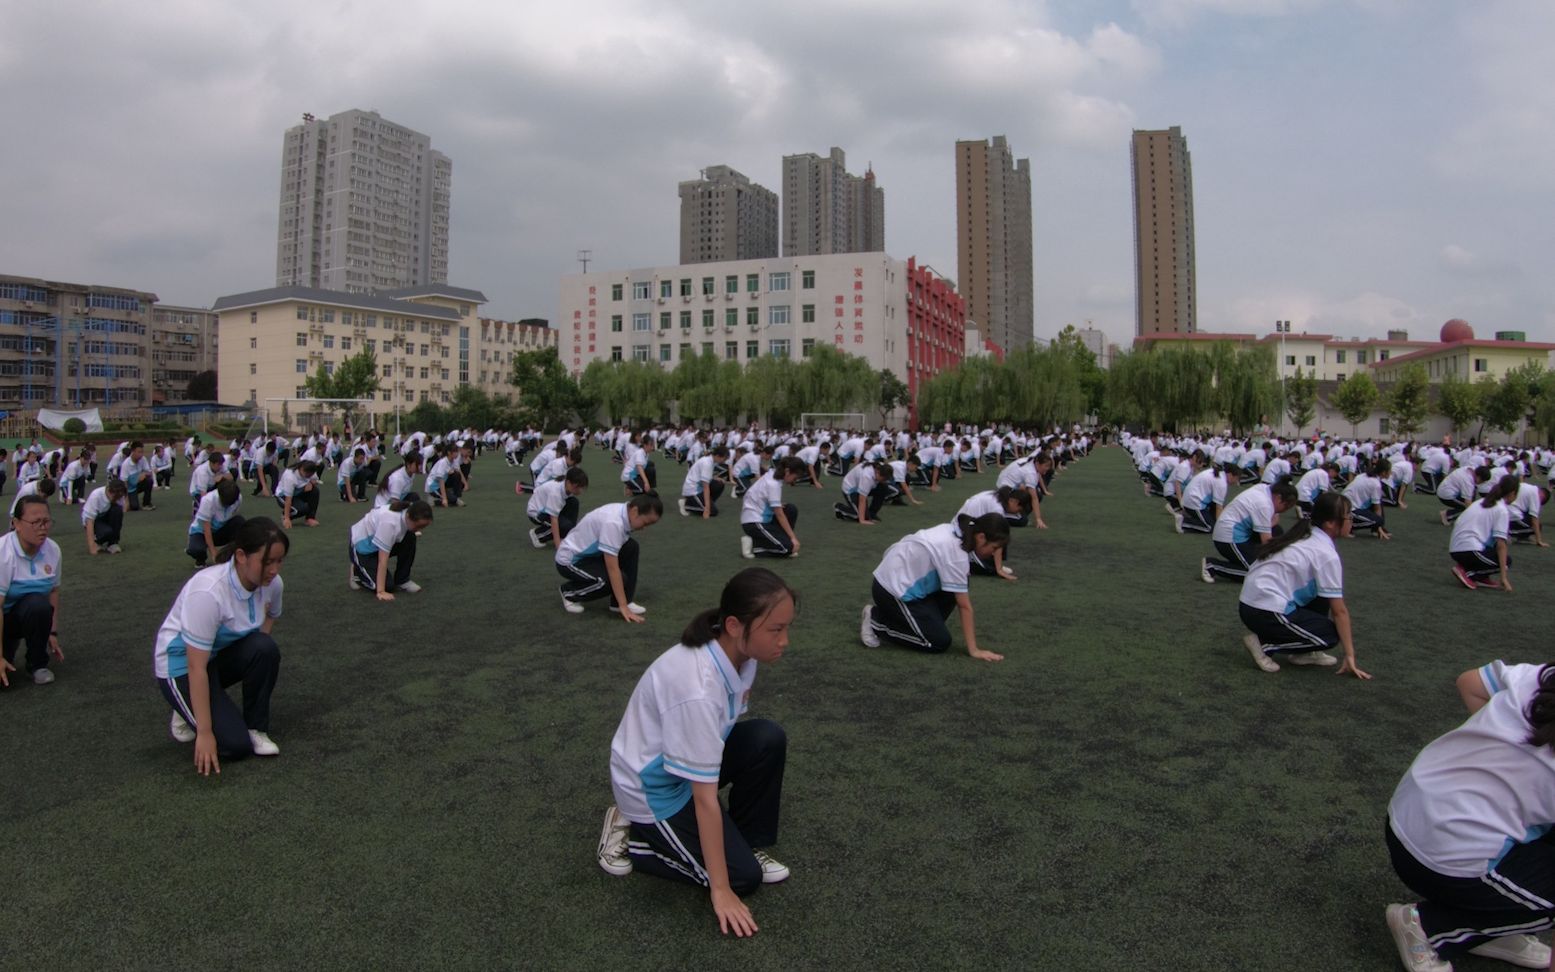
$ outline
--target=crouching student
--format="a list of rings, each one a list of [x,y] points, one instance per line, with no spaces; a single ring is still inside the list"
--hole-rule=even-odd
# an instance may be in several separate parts
[[[194,766],[199,774],[220,773],[220,759],[279,755],[279,748],[270,737],[270,701],[279,671],[280,651],[270,632],[281,614],[283,585],[279,573],[289,548],[289,537],[272,519],[260,516],[246,521],[232,542],[216,553],[216,564],[193,575],[178,594],[156,637],[154,672],[160,692],[172,710],[169,729],[176,742],[194,742]],[[243,702],[241,711],[225,691],[228,687],[241,682]]]
[[[756,557],[789,557],[798,555],[800,546],[796,533],[798,511],[796,505],[782,501],[782,488],[793,484],[810,470],[803,459],[791,455],[775,461],[771,469],[748,489],[742,501],[741,526],[744,535],[740,539],[742,557],[749,559]]]
[[[538,549],[554,544],[557,548],[576,525],[579,518],[579,496],[589,485],[588,475],[581,467],[575,465],[567,470],[562,478],[547,481],[531,494],[527,504],[527,515],[534,526],[528,533],[532,545]]]
[[[1297,505],[1296,487],[1287,480],[1274,484],[1258,484],[1245,489],[1230,502],[1216,520],[1211,534],[1213,543],[1223,559],[1204,558],[1201,562],[1201,579],[1207,583],[1214,583],[1218,577],[1233,579],[1240,583],[1250,569],[1260,544],[1265,543],[1273,537],[1281,514]]]
[[[415,557],[416,536],[433,522],[431,505],[420,499],[412,501],[397,501],[369,510],[352,528],[350,533],[348,586],[352,590],[366,589],[374,592],[378,601],[394,601],[394,591],[417,594],[422,588],[410,577]],[[388,563],[392,557],[395,561],[393,577],[388,576]]]
[[[745,937],[758,929],[743,896],[788,878],[791,870],[762,849],[777,843],[787,738],[780,725],[765,719],[736,720],[746,712],[758,664],[775,662],[783,655],[797,607],[797,594],[772,571],[754,567],[741,571],[724,586],[718,607],[701,612],[686,626],[679,643],[654,660],[638,682],[611,744],[610,775],[615,804],[607,809],[596,856],[602,869],[620,877],[636,871],[707,888],[721,932]],[[720,804],[718,790],[729,786],[728,810]]]
[[[912,484],[919,475],[920,464],[916,454],[911,454],[904,460],[892,460],[887,463],[891,471],[891,481],[886,485],[890,504],[894,506],[924,505],[912,492]]]
[[[1462,511],[1454,522],[1449,544],[1449,553],[1454,562],[1453,573],[1464,586],[1470,589],[1481,587],[1511,591],[1510,577],[1509,530],[1510,513],[1506,501],[1516,496],[1521,481],[1514,474],[1502,478],[1491,492]]]
[[[605,504],[585,515],[557,548],[555,565],[564,582],[560,587],[564,610],[573,615],[584,612],[584,602],[609,596],[610,610],[618,612],[628,622],[641,623],[646,609],[634,602],[638,571],[639,546],[631,534],[657,522],[663,514],[663,502],[656,493],[641,493],[622,503]]]
[[[201,498],[189,528],[186,552],[195,562],[196,568],[204,568],[211,553],[233,540],[246,521],[237,512],[241,504],[241,489],[235,481],[229,478],[220,481],[215,488]]]
[[[367,488],[371,473],[367,458],[366,450],[362,447],[357,447],[337,466],[337,490],[341,501],[352,504],[365,501]]]
[[[318,465],[311,460],[303,460],[294,465],[287,467],[281,475],[275,491],[275,498],[282,511],[282,527],[291,529],[293,516],[298,513],[302,514],[308,527],[315,527],[320,524],[317,518],[320,494],[318,487]]]
[[[12,504],[11,516],[15,516],[17,505],[21,498],[28,496],[37,496],[46,500],[57,492],[57,485],[54,479],[46,476],[26,482],[18,488],[16,501]]]
[[[959,610],[964,642],[969,656],[984,661],[1001,661],[1004,655],[978,648],[973,611],[968,591],[969,554],[987,561],[1009,541],[1009,523],[1001,513],[988,513],[977,519],[958,514],[956,521],[911,533],[887,549],[872,578],[872,601],[863,607],[860,639],[867,648],[880,647],[881,639],[929,653],[943,653],[952,643],[947,621],[951,611]]]
[[[44,685],[54,681],[55,675],[50,669],[50,660],[62,661],[64,656],[58,638],[61,562],[60,547],[48,536],[53,522],[47,501],[37,494],[17,499],[11,514],[11,532],[0,540],[0,596],[3,600],[3,612],[0,616],[0,684],[9,684],[5,672],[14,671],[14,662],[22,644],[26,644],[25,667],[35,684]]]
[[[892,478],[890,468],[883,462],[859,462],[846,473],[842,481],[843,500],[834,505],[834,515],[840,520],[857,522],[862,525],[873,525],[878,522],[879,511],[889,495],[889,484]]]
[[[1031,512],[1029,493],[1005,486],[972,494],[957,513],[958,520],[963,516],[976,520],[984,515],[996,513],[1002,516],[1013,525],[1023,521]],[[1008,565],[1007,547],[996,547],[991,558],[980,558],[975,551],[969,553],[968,558],[970,572],[983,576],[994,576],[1013,581],[1017,577]]]
[[[1179,508],[1173,513],[1176,532],[1212,533],[1215,524],[1226,501],[1228,483],[1223,468],[1213,465],[1205,466],[1207,461],[1203,453],[1193,452],[1187,463],[1193,472],[1182,492]]]
[[[693,462],[687,471],[678,503],[679,511],[682,516],[700,515],[704,519],[718,516],[716,501],[722,496],[725,486],[724,481],[717,475],[716,468],[726,462],[728,454],[727,448],[721,444],[713,448],[710,453],[702,456]]]
[[[1423,747],[1396,788],[1388,806],[1384,837],[1394,870],[1403,883],[1420,896],[1419,902],[1389,904],[1384,915],[1405,968],[1422,972],[1451,972],[1451,960],[1462,955],[1490,958],[1525,968],[1550,969],[1552,950],[1533,935],[1555,924],[1555,760],[1555,665],[1509,664],[1499,660],[1459,675],[1455,684],[1469,714],[1467,721]]]
[[[112,479],[106,485],[93,490],[82,505],[81,522],[84,528],[89,555],[97,555],[101,550],[114,555],[120,552],[124,516],[127,504],[127,488],[122,480]]]
[[[1287,532],[1260,546],[1241,588],[1239,608],[1240,618],[1249,631],[1242,642],[1258,666],[1265,672],[1277,672],[1281,667],[1273,656],[1279,655],[1295,665],[1339,666],[1335,674],[1352,673],[1362,680],[1372,677],[1357,667],[1349,613],[1343,597],[1343,569],[1334,541],[1349,534],[1352,526],[1352,505],[1342,494],[1327,492],[1317,498],[1311,516]],[[1341,663],[1324,649],[1342,645],[1345,657]]]

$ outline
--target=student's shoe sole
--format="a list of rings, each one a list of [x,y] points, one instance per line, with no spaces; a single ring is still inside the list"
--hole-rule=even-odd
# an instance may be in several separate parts
[[[1269,673],[1274,673],[1280,671],[1280,665],[1267,655],[1255,635],[1249,633],[1243,637],[1242,642],[1257,666],[1263,671]]]

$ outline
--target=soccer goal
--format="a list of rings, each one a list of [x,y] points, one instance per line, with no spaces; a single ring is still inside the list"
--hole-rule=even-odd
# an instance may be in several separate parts
[[[834,413],[806,412],[799,415],[800,430],[823,429],[864,429],[866,422],[865,413]]]
[[[370,406],[376,403],[369,399],[291,398],[265,398],[266,404],[277,403],[281,407],[285,424],[296,423],[299,428],[312,432],[318,430],[338,413],[344,412],[349,418],[359,411],[366,412],[371,417]],[[260,418],[263,425],[264,433],[268,435],[269,407],[260,411]]]

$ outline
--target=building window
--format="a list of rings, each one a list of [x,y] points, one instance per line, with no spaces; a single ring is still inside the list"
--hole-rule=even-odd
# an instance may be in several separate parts
[[[296,319],[305,321],[309,319],[308,308],[306,305],[298,305],[296,309]]]
[[[649,360],[650,346],[645,344],[633,345],[633,360],[639,362],[646,362]]]
[[[307,363],[305,359],[295,359],[295,369],[297,373],[306,374],[307,370]]]
[[[739,281],[737,275],[728,275],[725,279],[725,294],[734,294],[738,292],[738,285]]]
[[[1383,349],[1379,351],[1378,358],[1379,361],[1384,361],[1389,360],[1391,352],[1387,349]]]
[[[668,279],[660,281],[660,289],[659,296],[666,299],[673,296],[673,281]]]
[[[725,318],[724,322],[726,327],[735,327],[738,323],[739,311],[735,308],[727,308],[725,314]]]
[[[684,310],[679,313],[679,319],[681,330],[690,329],[692,325],[692,315],[690,311]]]
[[[1343,382],[1346,378],[1346,373],[1337,373],[1335,377],[1335,381]]]
[[[787,292],[790,288],[790,272],[773,272],[769,274],[769,290],[773,292]]]
[[[672,345],[667,343],[661,343],[659,346],[659,361],[662,363],[672,361]]]
[[[773,339],[769,341],[769,354],[773,357],[786,358],[790,356],[790,340],[785,338],[783,339]]]
[[[250,337],[250,349],[253,350],[257,349],[257,337]]]
[[[801,270],[802,289],[815,289],[815,270]]]
[[[633,300],[650,299],[652,295],[651,288],[652,286],[651,281],[635,281],[633,284]]]
[[[250,311],[250,324],[257,324],[257,318],[258,316],[256,311]]]
[[[429,344],[420,344],[420,356],[424,357],[429,356],[430,348]]]
[[[1347,363],[1347,352],[1344,350],[1336,350],[1335,355],[1335,360],[1337,364],[1343,364]]]
[[[1482,373],[1488,371],[1488,363],[1487,359],[1481,358],[1474,358],[1473,370],[1477,373]]]
[[[666,330],[670,328],[672,323],[672,312],[661,312],[659,316],[659,330]]]
[[[814,323],[816,319],[814,304],[804,304],[802,307],[802,322],[807,323]]]
[[[1309,367],[1315,367],[1316,363],[1316,359],[1314,355],[1309,355],[1305,357],[1305,364]]]
[[[692,295],[692,282],[691,278],[681,278],[679,281],[679,294],[683,297],[688,297]]]
[[[652,329],[651,318],[651,313],[643,312],[633,314],[633,323],[634,331],[648,331]]]
[[[701,354],[706,355],[714,355],[714,342],[702,342],[701,347]]]
[[[688,343],[681,343],[679,346],[679,356],[682,361],[690,357],[691,355],[692,344]]]
[[[611,346],[610,359],[613,362],[619,362],[623,361],[622,350],[620,346]]]
[[[746,275],[746,291],[749,293],[758,293],[760,289],[760,275],[755,273]]]
[[[333,349],[334,345],[334,339],[332,335],[324,335],[322,339],[323,347],[327,349]]]
[[[790,324],[790,313],[791,309],[789,305],[777,305],[769,307],[769,324],[774,325],[786,325]]]
[[[725,356],[726,360],[737,360],[738,356],[738,342],[734,341],[729,341],[725,343]]]
[[[352,349],[352,338],[348,337],[341,337],[341,349],[344,351],[348,351]]]
[[[419,375],[422,380],[427,380],[429,377],[429,370],[426,366],[419,369]]]
[[[610,284],[610,300],[621,300],[621,284]]]
[[[612,315],[611,320],[611,332],[622,332],[622,315]]]
[[[710,296],[715,294],[715,278],[710,276],[701,278],[701,294]]]
[[[1285,364],[1288,366],[1295,366],[1296,362],[1296,355],[1287,355],[1285,358]]]
[[[308,343],[308,336],[306,332],[298,332],[296,335],[296,345],[300,347],[306,347]]]
[[[815,344],[815,338],[803,338],[801,344],[801,357],[806,358],[811,357]]]
[[[749,360],[758,357],[760,353],[760,342],[756,340],[746,341],[746,358]]]
[[[757,306],[751,306],[747,308],[746,317],[746,323],[751,326],[760,326],[760,308]]]
[[[1382,435],[1388,435],[1390,431],[1390,419],[1387,417],[1381,417],[1379,420],[1379,433]]]
[[[334,310],[329,308],[325,308],[320,310],[319,318],[320,322],[327,323],[332,323],[334,320]]]
[[[715,326],[715,315],[713,309],[704,309],[702,312],[702,325],[706,328],[711,328]]]

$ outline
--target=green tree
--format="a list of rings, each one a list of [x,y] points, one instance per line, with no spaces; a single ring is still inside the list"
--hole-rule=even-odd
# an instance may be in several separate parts
[[[1486,380],[1479,383],[1483,391],[1482,416],[1484,424],[1507,435],[1512,435],[1529,416],[1530,408],[1541,391],[1545,380],[1545,372],[1541,365],[1531,362],[1527,365],[1509,370],[1498,383]]]
[[[1481,416],[1483,405],[1483,388],[1454,374],[1448,374],[1438,386],[1438,396],[1435,411],[1451,423],[1453,436],[1457,436],[1460,430]]]
[[[1380,399],[1380,391],[1367,372],[1357,372],[1352,374],[1338,386],[1331,399],[1332,404],[1352,426],[1352,438],[1356,436],[1358,425],[1367,418]]]
[[[548,347],[530,351],[518,352],[514,356],[509,382],[516,388],[518,395],[516,404],[519,417],[543,430],[557,431],[572,422],[575,415],[580,415],[587,420],[597,406],[590,407],[580,389],[580,384],[567,371],[555,347]],[[607,362],[595,361],[589,366],[602,365],[608,366]]]
[[[897,377],[891,369],[882,369],[879,373],[879,394],[876,404],[881,414],[882,427],[888,421],[891,412],[909,402],[909,390],[907,384]]]
[[[1073,363],[1076,375],[1084,397],[1084,413],[1099,415],[1102,409],[1107,385],[1107,375],[1097,362],[1096,354],[1085,345],[1073,324],[1067,324],[1052,343],[1052,348],[1066,355]]]
[[[1405,368],[1387,396],[1386,407],[1392,422],[1394,434],[1400,438],[1411,438],[1421,430],[1429,403],[1429,379],[1423,366],[1414,362]]]
[[[1302,430],[1315,417],[1316,391],[1316,377],[1312,374],[1304,374],[1299,366],[1294,375],[1285,381],[1285,413],[1295,427],[1296,437],[1300,437]]]
[[[373,351],[365,348],[341,362],[328,372],[322,362],[317,371],[305,380],[305,390],[309,396],[319,399],[364,399],[380,390],[381,386],[376,358]],[[338,409],[353,426],[357,406],[343,403]]]
[[[1208,353],[1213,369],[1213,381],[1205,383],[1206,389],[1213,383],[1215,408],[1208,410],[1217,413],[1227,421],[1235,433],[1245,434],[1277,412],[1279,396],[1279,379],[1273,351],[1266,347],[1239,349],[1226,342],[1217,342]]]
[[[201,401],[217,401],[217,373],[213,371],[202,371],[194,375],[189,381],[186,388],[186,397],[188,401],[196,402]]]

